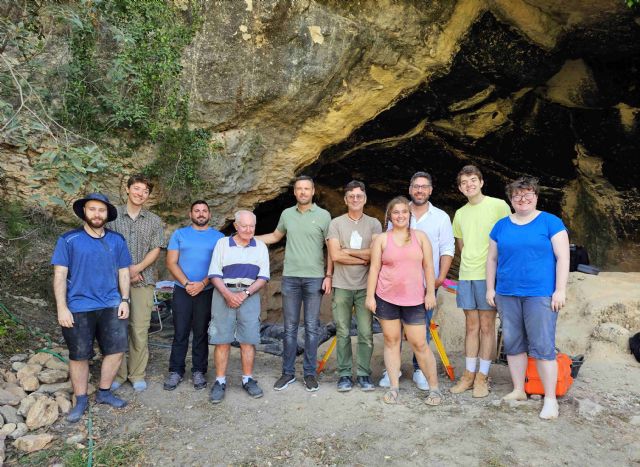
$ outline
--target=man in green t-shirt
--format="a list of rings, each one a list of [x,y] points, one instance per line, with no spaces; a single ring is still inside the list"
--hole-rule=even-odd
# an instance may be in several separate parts
[[[325,275],[324,245],[331,219],[330,214],[312,202],[315,191],[313,180],[307,176],[299,176],[294,183],[294,193],[297,205],[283,210],[275,232],[255,237],[268,245],[273,244],[287,237],[281,289],[285,332],[283,350],[283,367],[282,376],[275,382],[274,389],[278,391],[286,389],[290,383],[295,382],[295,362],[297,347],[297,334],[300,317],[301,305],[304,305],[305,343],[303,368],[304,372],[304,383],[307,391],[318,391],[318,385],[316,377],[317,353],[320,334],[319,317],[322,294],[330,294],[332,285],[332,263],[329,259]]]
[[[332,220],[329,226],[327,244],[330,257],[334,264],[333,279],[333,295],[332,308],[334,320],[336,324],[337,358],[339,378],[337,388],[339,392],[346,392],[353,388],[352,371],[352,353],[350,332],[352,312],[354,308],[357,322],[357,384],[364,391],[371,391],[376,388],[370,379],[371,373],[370,363],[373,350],[372,315],[365,307],[370,247],[373,238],[382,232],[380,221],[363,213],[366,202],[365,184],[355,180],[346,184],[344,201],[348,209],[347,213]]]
[[[466,323],[465,350],[465,372],[456,385],[451,388],[451,393],[460,393],[473,388],[473,397],[486,397],[489,393],[487,379],[492,357],[495,347],[495,327],[496,309],[486,302],[486,264],[489,242],[489,233],[497,221],[511,213],[510,208],[505,201],[482,194],[483,180],[482,174],[478,168],[471,164],[462,168],[457,177],[458,189],[467,197],[468,203],[456,211],[453,222],[453,231],[461,257],[457,295],[457,306],[464,310]]]

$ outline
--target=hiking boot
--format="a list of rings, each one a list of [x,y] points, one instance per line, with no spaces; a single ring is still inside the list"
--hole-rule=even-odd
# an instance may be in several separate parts
[[[475,398],[481,398],[485,397],[489,395],[488,376],[480,372],[478,372],[475,377],[473,387],[472,396]]]
[[[210,397],[209,398],[212,403],[216,404],[220,403],[224,399],[226,387],[226,383],[222,384],[216,380],[212,389],[210,393]]]
[[[459,380],[456,385],[453,386],[450,390],[451,393],[456,394],[461,393],[468,390],[473,388],[476,373],[466,370],[462,376]]]
[[[389,388],[390,386],[390,381],[386,370],[384,370],[383,375],[378,384],[380,387]],[[399,379],[402,375],[402,372],[399,373]]]
[[[413,380],[417,387],[419,389],[423,391],[428,391],[429,390],[429,386],[427,380],[422,371],[422,370],[418,369],[414,371],[413,376]]]
[[[202,372],[196,371],[192,373],[192,380],[194,389],[199,390],[203,389],[207,386],[207,382],[205,376],[206,375]]]
[[[175,390],[177,386],[183,379],[183,377],[179,374],[175,372],[170,372],[166,378],[163,386],[164,390],[170,391]]]
[[[296,381],[295,375],[291,375],[283,374],[282,375],[275,383],[273,389],[277,391],[281,391],[285,389],[292,383]]]
[[[258,386],[257,381],[250,377],[247,382],[242,384],[243,389],[252,397],[257,399],[263,396],[263,390]]]
[[[111,406],[115,408],[122,408],[126,406],[127,402],[123,400],[114,395],[110,390],[102,391],[104,390],[98,390],[96,397],[96,402],[102,404],[106,404]]]
[[[76,396],[76,404],[70,411],[66,418],[67,421],[71,423],[75,423],[79,421],[82,417],[86,410],[88,406],[88,399],[86,395],[82,396]]]
[[[305,387],[308,392],[313,392],[318,391],[319,387],[317,380],[315,376],[316,375],[306,375],[308,376],[304,376],[304,381]]]
[[[337,384],[337,388],[338,392],[347,392],[351,390],[353,386],[353,382],[350,376],[341,376],[338,381]]]
[[[375,390],[375,386],[371,380],[369,376],[357,376],[357,383],[361,390],[364,391],[373,391]]]

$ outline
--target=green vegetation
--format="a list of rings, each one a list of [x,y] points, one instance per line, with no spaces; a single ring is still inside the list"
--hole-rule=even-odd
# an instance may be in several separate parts
[[[636,7],[640,5],[640,0],[623,0],[629,8]]]
[[[174,185],[195,189],[199,187],[195,162],[203,160],[202,135],[172,128],[188,119],[188,94],[181,89],[179,77],[181,71],[180,58],[200,26],[200,0],[185,1],[185,10],[166,0],[82,0],[62,2],[58,0],[15,0],[0,7],[0,142],[16,147],[22,152],[33,151],[40,154],[35,165],[37,176],[33,177],[33,189],[55,180],[62,192],[70,196],[87,189],[95,189],[94,180],[120,172],[122,159],[131,157],[140,144],[160,142],[171,146],[169,157],[179,154],[182,160],[189,160],[173,172]],[[157,160],[150,169],[172,165],[173,161]],[[65,204],[61,198],[51,198],[57,204]]]
[[[92,464],[96,466],[107,466],[112,467],[137,465],[142,456],[143,452],[142,446],[138,437],[134,437],[123,441],[96,442],[93,453],[93,460]],[[62,464],[66,467],[84,467],[88,465],[89,450],[87,448],[83,449],[79,449],[66,445],[59,447],[55,447],[22,456],[17,460],[20,465],[34,466],[49,465],[56,463]]]
[[[160,142],[159,153],[161,157],[157,158],[146,170],[147,174],[161,180],[168,200],[173,204],[178,204],[189,199],[189,194],[197,194],[206,188],[199,173],[203,160],[214,155],[221,147],[210,142],[211,134],[204,129],[189,130],[185,123],[179,128],[166,130],[159,138]]]
[[[0,353],[4,355],[12,355],[23,350],[27,344],[31,343],[30,335],[26,329],[16,323],[7,315],[0,310]]]

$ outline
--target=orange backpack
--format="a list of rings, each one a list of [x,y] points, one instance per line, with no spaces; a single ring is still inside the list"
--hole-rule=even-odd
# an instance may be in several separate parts
[[[561,396],[565,395],[571,386],[574,380],[571,374],[572,359],[567,355],[563,353],[557,353],[558,373],[558,379],[556,387],[556,395]],[[527,394],[533,394],[544,395],[544,388],[537,371],[535,358],[529,356],[524,388]]]

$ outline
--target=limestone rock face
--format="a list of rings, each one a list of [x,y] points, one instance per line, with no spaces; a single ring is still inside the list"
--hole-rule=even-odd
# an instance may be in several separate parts
[[[486,194],[503,197],[504,183],[526,173],[541,178],[540,207],[562,216],[572,231],[572,240],[587,245],[595,264],[622,270],[635,270],[640,264],[640,201],[637,178],[640,148],[640,33],[632,12],[619,0],[559,2],[555,0],[461,0],[441,2],[304,0],[261,2],[205,2],[202,28],[184,54],[182,82],[190,94],[190,127],[212,130],[212,141],[222,146],[220,153],[204,161],[200,172],[209,189],[200,196],[211,201],[214,223],[222,227],[238,208],[259,207],[259,231],[273,229],[282,206],[292,203],[290,197],[280,197],[295,175],[303,171],[316,176],[318,200],[333,212],[345,209],[339,196],[334,206],[325,195],[357,177],[370,186],[369,207],[377,213],[394,194],[405,193],[408,179],[416,170],[428,170],[436,177],[434,203],[451,213],[464,202],[455,185],[455,175],[462,165],[474,163],[484,171]],[[30,196],[28,179],[35,155],[0,146],[1,196],[26,201]],[[140,148],[126,170],[141,169],[154,157],[154,146]],[[100,189],[118,200],[118,180],[108,179]],[[595,178],[588,175],[586,157],[600,164]],[[161,215],[184,215],[182,206]],[[161,186],[154,201],[164,202]]]

